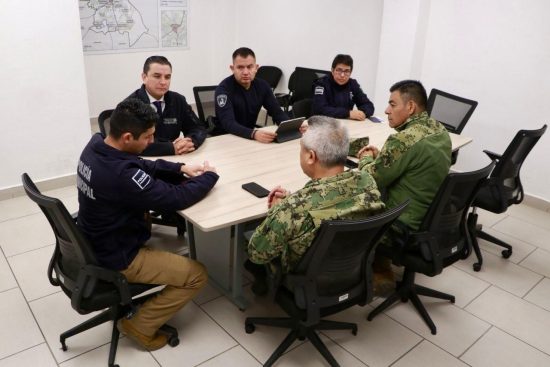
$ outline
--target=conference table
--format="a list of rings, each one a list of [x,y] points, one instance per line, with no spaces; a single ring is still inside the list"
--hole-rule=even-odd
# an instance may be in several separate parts
[[[207,197],[193,206],[178,212],[186,219],[191,258],[195,258],[207,267],[210,281],[241,309],[246,309],[248,302],[243,293],[243,265],[245,258],[246,241],[244,233],[250,222],[265,217],[268,209],[266,198],[257,198],[240,187],[245,183],[255,182],[269,190],[278,184],[293,192],[303,187],[309,179],[302,171],[299,164],[300,140],[298,139],[282,143],[265,144],[228,134],[206,139],[202,146],[194,152],[181,156],[166,156],[161,158],[174,162],[199,163],[207,161],[215,167],[220,177],[217,183]],[[381,148],[389,135],[395,131],[388,126],[387,122],[377,123],[361,121],[343,120],[352,138],[368,136],[371,145]],[[451,133],[453,151],[469,143],[473,139]],[[268,126],[263,129],[275,130],[277,126]]]

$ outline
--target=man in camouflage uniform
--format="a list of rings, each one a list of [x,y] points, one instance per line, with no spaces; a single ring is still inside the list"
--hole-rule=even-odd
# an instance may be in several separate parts
[[[345,171],[344,167],[349,147],[348,132],[341,122],[329,117],[321,116],[314,116],[309,119],[309,127],[301,139],[300,162],[303,172],[311,179],[303,188],[292,194],[280,187],[273,188],[268,197],[268,212],[267,217],[254,233],[248,246],[249,259],[256,264],[267,264],[279,256],[284,273],[292,270],[309,247],[320,225],[322,220],[363,218],[382,211],[385,206],[382,202],[375,182],[371,175],[365,171]],[[258,276],[257,272],[251,270],[252,266],[249,262],[245,267]]]
[[[389,125],[398,132],[389,136],[381,151],[372,146],[363,147],[358,153],[360,170],[370,173],[374,178],[380,190],[385,191],[385,203],[390,209],[408,199],[412,200],[398,220],[414,231],[418,229],[438,189],[449,171],[451,159],[451,142],[448,132],[442,124],[428,116],[426,109],[427,97],[425,89],[419,81],[405,80],[393,85],[390,89],[391,93],[388,106],[385,111],[388,116]],[[382,283],[384,277],[393,280],[389,261],[376,258],[375,263],[375,283]]]

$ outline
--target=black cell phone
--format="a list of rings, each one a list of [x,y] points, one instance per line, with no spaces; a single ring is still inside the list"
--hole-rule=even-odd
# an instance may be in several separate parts
[[[270,191],[265,188],[254,182],[250,182],[242,185],[242,188],[255,196],[259,198],[267,197]]]
[[[356,168],[358,167],[358,163],[349,159],[346,159],[346,161],[344,165],[349,168],[351,169]]]

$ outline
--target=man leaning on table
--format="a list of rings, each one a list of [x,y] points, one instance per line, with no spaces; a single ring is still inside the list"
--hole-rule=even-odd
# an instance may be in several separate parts
[[[206,129],[188,104],[184,96],[176,92],[169,90],[172,76],[172,64],[163,56],[151,56],[145,60],[141,77],[143,82],[141,88],[132,93],[128,98],[137,98],[153,107],[159,115],[159,119],[156,125],[154,140],[140,155],[144,156],[153,156],[178,155],[189,153],[198,148],[204,141],[207,135]],[[179,135],[183,132],[183,137]]]
[[[129,282],[164,285],[164,289],[156,296],[147,300],[131,319],[122,318],[118,324],[119,330],[143,347],[149,350],[159,349],[167,344],[167,337],[157,330],[198,293],[207,281],[206,269],[202,264],[182,256],[164,251],[155,250],[144,246],[151,234],[145,215],[150,209],[172,211],[184,209],[203,199],[213,187],[219,178],[214,169],[206,162],[202,165],[190,165],[168,162],[161,159],[154,161],[141,159],[138,155],[152,142],[158,115],[149,105],[137,99],[128,99],[118,104],[111,117],[109,134],[105,139],[99,134],[94,135],[81,154],[77,174],[79,208],[77,224],[91,243],[98,262],[101,266],[121,272]]]
[[[381,191],[385,193],[385,203],[390,209],[408,199],[412,200],[397,220],[413,231],[417,230],[440,186],[449,171],[451,159],[451,142],[449,134],[443,125],[429,116],[426,111],[427,95],[423,85],[417,80],[404,80],[394,84],[390,89],[389,104],[385,111],[388,117],[389,125],[397,131],[389,136],[381,150],[373,146],[367,146],[358,151],[359,169],[372,175]],[[384,293],[394,286],[391,268],[389,259],[377,257],[374,264],[375,277],[374,282],[380,293]],[[394,225],[389,233],[397,236],[402,229]],[[384,240],[389,241],[387,235]]]
[[[277,137],[274,132],[256,129],[256,123],[262,105],[272,117],[274,122],[278,123],[289,119],[288,115],[281,109],[268,83],[264,80],[255,78],[258,67],[254,53],[250,48],[242,47],[234,51],[230,68],[233,74],[223,80],[215,90],[215,97],[216,101],[215,108],[217,120],[224,131],[244,138],[253,139],[263,143],[270,143]]]
[[[348,155],[349,143],[348,133],[343,123],[333,118],[322,116],[314,116],[309,119],[309,127],[301,138],[299,157],[302,170],[310,179],[303,188],[291,194],[286,190],[278,186],[272,189],[268,197],[269,210],[266,218],[253,234],[248,246],[249,261],[245,264],[245,268],[254,274],[256,278],[252,288],[255,293],[260,294],[267,292],[265,281],[265,267],[256,264],[266,264],[279,257],[284,273],[292,270],[309,247],[320,225],[322,220],[363,218],[382,211],[385,206],[382,202],[375,181],[367,171],[345,171],[344,164]]]

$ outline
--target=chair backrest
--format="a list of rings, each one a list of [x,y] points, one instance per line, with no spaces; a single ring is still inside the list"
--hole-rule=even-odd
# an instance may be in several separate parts
[[[296,67],[289,80],[289,88],[291,95],[291,99],[290,104],[294,104],[296,102],[306,98],[312,98],[313,94],[313,82],[319,78],[325,75],[330,74],[330,71],[300,67]]]
[[[520,178],[520,171],[523,163],[527,156],[546,130],[547,126],[546,124],[538,130],[520,130],[513,139],[502,155],[498,159],[495,167],[490,176],[490,181],[488,184],[500,186],[499,194],[503,196],[501,201],[507,206],[519,203],[523,200],[523,189]]]
[[[430,116],[440,122],[451,132],[458,134],[460,134],[467,122],[478,105],[478,102],[451,94],[434,88],[430,93],[427,104],[427,111]]]
[[[110,118],[114,110],[115,109],[109,109],[101,112],[98,117],[98,123],[101,134],[105,137],[108,135],[110,128]]]
[[[197,86],[193,87],[193,92],[197,109],[199,119],[206,125],[203,126],[208,126],[207,121],[207,117],[211,116],[215,117],[215,91],[217,84],[212,86]]]
[[[292,111],[294,118],[303,117],[307,118],[311,117],[312,113],[312,98],[308,98],[295,102],[292,106]]]
[[[494,167],[494,161],[487,166],[477,171],[456,173],[449,173],[441,185],[429,208],[417,233],[417,244],[424,260],[432,262],[432,271],[427,274],[432,276],[440,273],[443,268],[462,258],[469,245],[469,234],[467,224],[467,216],[475,195]]]
[[[56,238],[56,247],[48,268],[48,276],[51,284],[57,286],[61,286],[65,292],[70,294],[74,291],[77,284],[77,277],[82,266],[89,265],[97,265],[97,261],[93,252],[92,248],[77,226],[74,220],[67,210],[63,203],[58,199],[46,196],[41,193],[31,179],[25,172],[22,176],[22,181],[24,189],[29,198],[38,205],[48,220]],[[95,280],[87,283],[85,289],[81,290],[83,297],[89,297],[96,285]],[[55,270],[55,278],[53,273]]]
[[[292,273],[287,274],[285,285],[292,287],[298,307],[305,308],[309,300],[315,300],[315,307],[325,307],[339,304],[347,300],[362,299],[363,304],[367,299],[368,284],[373,280],[367,277],[372,259],[373,252],[380,238],[408,204],[408,201],[384,212],[361,220],[329,220],[322,223],[310,247],[306,252]]]
[[[275,66],[260,66],[257,71],[256,77],[265,80],[270,86],[273,91],[276,88],[282,76],[282,70]]]

